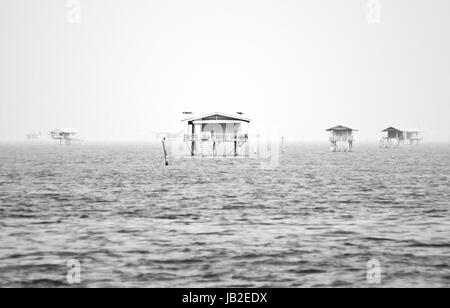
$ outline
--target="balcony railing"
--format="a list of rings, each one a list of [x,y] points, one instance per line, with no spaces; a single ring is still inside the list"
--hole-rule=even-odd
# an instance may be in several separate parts
[[[354,141],[354,137],[352,136],[332,136],[331,138],[330,136],[330,141],[333,142],[345,142],[349,141],[353,142]]]
[[[235,141],[240,142],[244,142],[248,141],[248,134],[230,133],[219,134],[205,133],[201,133],[197,134],[185,134],[184,137],[184,141],[191,142],[193,141],[198,142],[216,141],[225,142],[233,142]]]

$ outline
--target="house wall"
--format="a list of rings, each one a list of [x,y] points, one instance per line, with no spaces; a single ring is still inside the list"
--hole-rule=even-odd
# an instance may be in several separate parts
[[[201,132],[207,133],[211,133],[213,130],[215,134],[232,133],[241,133],[241,124],[239,123],[229,123],[225,124],[202,124],[201,127]]]
[[[352,135],[352,131],[335,131],[331,132],[332,136],[337,137],[345,137],[350,136]]]
[[[407,137],[405,138],[410,139],[415,139],[419,138],[419,133],[417,132],[408,132],[407,135]]]
[[[394,130],[390,130],[389,132],[388,130],[388,138],[392,139],[396,139],[398,135],[399,137],[403,134],[402,133]]]

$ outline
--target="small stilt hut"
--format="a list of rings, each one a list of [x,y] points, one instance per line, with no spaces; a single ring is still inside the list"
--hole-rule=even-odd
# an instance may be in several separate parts
[[[40,131],[39,133],[31,133],[26,135],[26,139],[29,140],[36,140],[41,139],[42,135]]]
[[[398,147],[402,145],[407,144],[413,145],[414,144],[418,145],[422,139],[420,130],[414,129],[400,129],[393,127],[389,127],[381,132],[386,133],[386,136],[383,136],[380,141],[380,147],[387,148]]]
[[[73,129],[57,129],[50,132],[50,134],[51,138],[58,141],[60,145],[64,144],[67,145],[71,145],[73,141],[78,141],[74,138],[77,133],[77,131]]]
[[[328,129],[327,130],[330,134],[329,140],[331,145],[331,152],[351,152],[353,148],[354,140],[354,134],[357,130],[345,126],[339,125]]]
[[[187,134],[184,135],[184,140],[189,148],[191,156],[248,156],[248,140],[249,142],[248,133],[250,119],[242,117],[242,113],[237,113],[237,115],[230,115],[218,112],[208,114],[181,120],[187,123]]]

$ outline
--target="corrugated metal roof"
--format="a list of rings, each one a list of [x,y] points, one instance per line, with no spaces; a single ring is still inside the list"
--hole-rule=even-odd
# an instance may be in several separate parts
[[[338,125],[338,126],[333,127],[326,130],[327,131],[345,131],[349,130],[354,131],[358,131],[358,130],[347,127],[342,125]]]
[[[219,112],[212,112],[214,113],[207,114],[200,116],[193,117],[181,120],[183,121],[181,122],[188,121],[194,121],[213,116],[218,116],[225,117],[225,118],[237,120],[245,122],[250,122],[251,120],[247,118],[243,117],[239,115],[231,115]]]
[[[74,129],[68,128],[63,128],[59,129],[56,129],[51,131],[52,133],[57,132],[72,133],[78,133],[78,131]]]
[[[409,128],[403,127],[399,128],[397,127],[393,127],[391,126],[382,131],[383,132],[392,131],[392,130],[396,131],[405,132],[422,132],[422,130],[414,128]]]

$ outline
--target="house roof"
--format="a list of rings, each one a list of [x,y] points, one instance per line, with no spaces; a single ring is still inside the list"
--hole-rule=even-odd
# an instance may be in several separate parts
[[[327,131],[346,131],[350,130],[351,131],[358,131],[358,130],[347,127],[342,125],[338,125],[338,126],[333,127],[326,130]]]
[[[199,116],[183,119],[182,122],[187,121],[199,121],[206,118],[215,117],[213,116],[225,118],[228,120],[235,120],[249,123],[252,120],[238,115],[231,115],[219,112],[214,112],[212,113],[211,113]]]
[[[393,127],[389,127],[382,131],[383,132],[393,131],[406,132],[420,132],[422,131],[418,129],[408,128],[403,128],[405,127],[399,128]]]
[[[398,129],[394,127],[389,127],[383,130],[382,131],[382,132],[395,131],[400,131],[400,132],[403,130],[399,129]]]
[[[77,130],[69,128],[63,128],[61,129],[56,129],[51,131],[51,133],[63,132],[64,133],[77,133]]]

